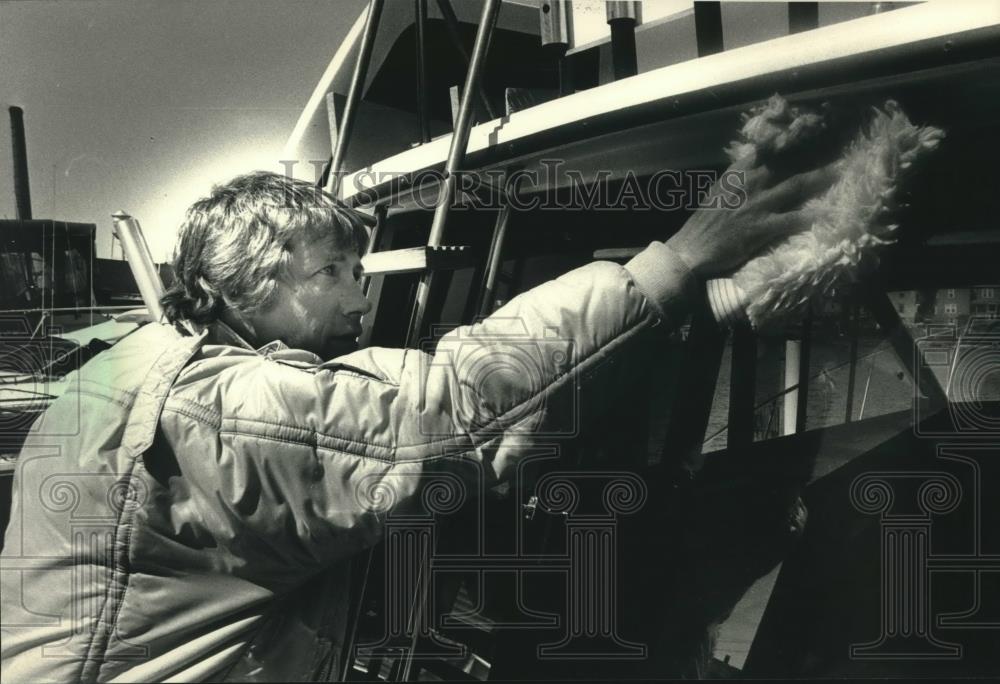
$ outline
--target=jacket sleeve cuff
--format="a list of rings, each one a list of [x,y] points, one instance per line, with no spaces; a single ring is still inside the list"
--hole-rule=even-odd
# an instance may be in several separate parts
[[[625,264],[637,287],[663,318],[679,323],[691,309],[698,296],[699,290],[698,279],[676,252],[661,242],[654,242]]]
[[[730,278],[710,279],[706,285],[706,289],[709,305],[713,315],[718,324],[725,327],[734,327],[738,324],[748,319],[745,309],[745,295],[742,289]]]

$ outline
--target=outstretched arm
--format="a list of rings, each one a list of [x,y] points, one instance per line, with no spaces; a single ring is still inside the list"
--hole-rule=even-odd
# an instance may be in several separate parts
[[[607,262],[592,263],[518,296],[480,324],[458,328],[441,338],[433,355],[413,350],[366,349],[321,366],[305,368],[255,357],[221,358],[217,385],[224,388],[214,407],[221,415],[223,430],[219,464],[191,465],[204,496],[219,512],[210,518],[223,527],[219,539],[256,539],[247,548],[272,549],[256,568],[277,564],[271,577],[285,582],[290,568],[313,569],[377,541],[387,512],[415,503],[431,476],[454,482],[489,484],[511,476],[517,463],[537,446],[576,432],[584,409],[595,412],[619,399],[608,388],[614,384],[608,360],[627,365],[637,356],[629,352],[649,329],[677,327],[697,303],[701,289],[698,279],[726,271],[793,224],[789,217],[771,219],[772,212],[819,180],[812,178],[761,192],[762,198],[735,211],[701,210],[667,243],[654,243],[623,267]],[[198,393],[196,382],[181,389],[180,394]]]

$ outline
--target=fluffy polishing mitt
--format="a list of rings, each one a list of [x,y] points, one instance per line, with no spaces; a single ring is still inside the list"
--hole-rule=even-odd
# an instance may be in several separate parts
[[[878,247],[893,242],[896,224],[890,223],[900,182],[913,164],[940,144],[945,132],[935,127],[913,125],[896,102],[889,100],[880,108],[874,108],[870,121],[853,137],[835,164],[837,177],[833,185],[820,195],[809,199],[803,207],[812,224],[749,261],[730,278],[709,282],[709,299],[718,320],[731,322],[745,314],[756,329],[778,327],[801,313],[811,300],[826,294],[835,283],[855,279],[863,260],[874,260]],[[800,154],[826,123],[823,115],[791,106],[777,94],[764,105],[754,108],[747,114],[739,137],[726,151],[732,161],[777,159],[797,146]]]

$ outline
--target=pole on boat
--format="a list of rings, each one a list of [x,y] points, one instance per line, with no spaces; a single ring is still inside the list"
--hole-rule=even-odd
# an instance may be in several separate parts
[[[810,381],[811,347],[813,316],[812,311],[808,310],[805,314],[803,320],[799,355],[798,376],[798,387],[797,391],[799,399],[795,416],[795,429],[797,433],[806,431],[806,424]]]
[[[790,339],[785,341],[784,389],[786,390],[783,396],[783,416],[782,435],[788,435],[796,433],[796,418],[798,410],[799,393],[797,388],[798,384],[798,372],[800,357],[801,341]]]
[[[784,379],[782,432],[783,436],[805,431],[806,423],[810,368],[811,322],[811,313],[807,313],[804,318],[800,337],[796,339],[788,339],[785,343],[785,356]]]
[[[421,143],[427,143],[431,140],[429,124],[428,99],[426,91],[427,85],[426,52],[426,34],[427,0],[414,0],[415,11],[416,45],[416,63],[417,77],[416,81],[418,117]]]
[[[849,333],[850,340],[849,357],[849,365],[845,414],[845,422],[851,422],[853,418],[853,404],[855,388],[859,345],[859,335],[860,307],[853,295],[851,301],[851,313]]]
[[[468,70],[470,64],[470,57],[463,43],[458,20],[453,8],[448,0],[436,0],[439,10],[444,18],[447,29],[454,45],[462,57]],[[492,106],[480,81],[477,88],[477,93],[481,104],[490,120],[498,118]]]
[[[146,307],[153,321],[160,321],[165,313],[160,302],[164,292],[163,285],[138,221],[123,210],[112,215],[114,236],[119,240]]]
[[[606,18],[610,27],[612,58],[615,80],[626,78],[638,74],[635,35],[635,28],[641,20],[641,4],[633,0],[612,0],[606,3]]]
[[[550,55],[557,65],[559,77],[559,96],[563,96],[573,93],[572,71],[566,55],[571,42],[571,33],[569,11],[565,0],[540,0],[539,7],[541,45],[544,52]]]
[[[789,33],[797,33],[818,28],[819,24],[818,18],[819,6],[819,2],[812,2],[799,1],[788,3],[788,11]]]
[[[694,2],[694,11],[697,52],[699,57],[705,56],[723,51],[723,34],[721,12],[721,1],[700,1]]]
[[[380,17],[384,4],[384,0],[370,0],[369,6],[358,56],[353,73],[329,169],[326,189],[335,195],[339,194],[343,165],[362,92],[364,88]]]
[[[485,0],[464,86],[462,90],[459,111],[444,171],[445,176],[441,186],[427,244],[433,247],[441,245],[447,220],[457,188],[458,174],[464,162],[472,124],[474,99],[478,89],[485,60],[501,4],[500,0]],[[408,346],[415,346],[421,333],[434,272],[427,271],[418,283],[413,312],[408,330],[407,341]]]
[[[485,317],[492,313],[495,303],[495,298],[496,283],[502,256],[511,209],[509,198],[505,192],[503,198],[503,203],[496,219],[489,254],[486,262],[485,273],[481,290],[481,297],[478,310],[480,316]]]

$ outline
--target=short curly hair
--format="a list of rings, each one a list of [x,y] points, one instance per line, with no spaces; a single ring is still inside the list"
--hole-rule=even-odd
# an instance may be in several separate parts
[[[362,253],[369,236],[359,214],[344,205],[332,195],[308,183],[270,172],[257,171],[235,178],[227,184],[215,186],[209,196],[194,203],[188,210],[180,229],[174,260],[175,283],[161,299],[167,318],[172,322],[183,320],[206,324],[216,321],[224,310],[232,309],[242,313],[251,313],[267,306],[279,279],[287,272],[291,254],[292,241],[300,236],[313,239],[333,233],[338,248]]]

